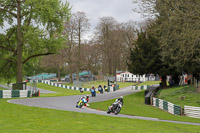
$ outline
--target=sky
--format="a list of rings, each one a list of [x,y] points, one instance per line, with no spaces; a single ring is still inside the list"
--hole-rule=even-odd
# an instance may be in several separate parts
[[[70,6],[72,6],[72,13],[79,12],[77,11],[85,12],[88,18],[91,25],[91,30],[83,37],[89,39],[93,32],[95,28],[99,21],[99,18],[106,16],[111,16],[115,18],[118,22],[126,22],[130,20],[138,22],[140,22],[144,20],[145,19],[138,13],[133,12],[132,8],[137,8],[137,5],[132,3],[133,0],[67,0],[70,3]],[[67,1],[65,0],[61,0],[64,2]]]

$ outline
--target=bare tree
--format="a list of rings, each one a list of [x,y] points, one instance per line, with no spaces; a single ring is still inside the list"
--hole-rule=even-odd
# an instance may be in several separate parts
[[[112,69],[111,64],[112,59],[110,55],[111,55],[111,47],[113,47],[112,45],[111,38],[112,34],[111,36],[111,31],[115,29],[117,24],[118,24],[116,20],[112,17],[104,17],[100,18],[100,21],[97,27],[98,39],[99,37],[99,42],[102,46],[101,50],[102,52],[102,71],[105,76],[107,74],[112,75]]]
[[[75,63],[74,63],[75,61],[74,56],[75,58],[75,53],[74,51],[76,43],[75,42],[75,23],[76,23],[73,15],[69,21],[65,23],[64,31],[63,33],[66,37],[68,41],[67,40],[66,47],[65,49],[64,47],[64,55],[66,59],[66,63],[67,63],[69,67],[67,68],[69,68],[70,78],[70,83],[73,83],[72,75],[74,71],[73,70]]]
[[[108,75],[107,74],[111,75],[115,75],[117,70],[126,70],[127,68],[126,62],[129,54],[130,53],[130,49],[135,38],[135,22],[131,21],[124,23],[121,24],[116,21],[113,17],[102,17],[104,18],[100,18],[100,22],[98,26],[97,27],[98,39],[99,43],[102,47],[101,46],[102,58],[102,71],[104,75]]]
[[[63,56],[62,50],[59,54],[57,54],[45,56],[40,60],[40,66],[43,68],[48,68],[46,69],[52,68],[57,69],[57,73],[58,81],[61,81],[61,69],[64,67],[65,59]]]
[[[83,12],[78,12],[72,15],[74,16],[71,18],[75,20],[73,20],[74,24],[74,33],[75,37],[76,41],[75,39],[76,44],[78,44],[78,50],[75,52],[77,52],[76,65],[76,80],[79,80],[80,64],[81,66],[80,61],[81,46],[83,37],[83,36],[85,32],[89,30],[90,24],[88,19],[85,13]]]

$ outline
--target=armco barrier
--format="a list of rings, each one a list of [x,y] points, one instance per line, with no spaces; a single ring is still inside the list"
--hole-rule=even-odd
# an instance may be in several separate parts
[[[81,88],[80,87],[68,86],[56,83],[50,82],[50,80],[40,80],[36,81],[39,82],[53,86],[58,87],[69,89],[74,90],[79,90],[79,92]],[[83,91],[89,91],[92,89],[88,88],[82,88]],[[97,92],[97,87],[96,90]]]
[[[0,98],[12,98],[21,97],[19,98],[26,97],[30,97],[31,96],[31,92],[27,90],[0,90]]]
[[[200,118],[200,107],[188,106],[184,106],[184,114],[189,117]]]
[[[47,84],[52,86],[64,88],[74,90],[79,90],[79,92],[81,88],[82,90],[83,91],[91,91],[91,88],[85,88],[72,86],[68,86],[56,83],[54,83],[49,80],[39,80],[36,82]],[[114,91],[113,88],[114,87],[110,87],[109,85],[108,90],[110,90]],[[119,89],[119,85],[115,87],[115,90],[118,90]],[[95,88],[96,91],[98,91],[98,88]]]
[[[133,91],[134,90],[138,90],[147,89],[151,86],[149,85],[145,85],[141,86],[132,86]]]
[[[182,110],[181,106],[177,105],[174,104],[167,101],[166,101],[156,98],[153,97],[153,106],[157,107],[166,111],[172,114],[178,115],[182,115]]]

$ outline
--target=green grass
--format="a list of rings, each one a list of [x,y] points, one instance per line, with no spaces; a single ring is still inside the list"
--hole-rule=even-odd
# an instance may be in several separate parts
[[[195,106],[200,107],[200,94],[198,93],[196,93],[196,89],[194,87],[188,86],[181,86],[179,87],[175,87],[164,89],[159,90],[158,93],[158,98],[171,102],[175,104],[180,105],[183,107],[184,105]]]
[[[86,92],[80,93],[80,91],[67,89],[65,88],[57,87],[41,83],[38,83],[37,86],[39,88],[52,91],[57,92],[59,93],[51,93],[47,94],[41,93],[40,96],[43,97],[47,97],[60,96],[64,96],[75,95],[90,94],[90,92]]]
[[[61,83],[64,85],[69,86],[73,86],[73,83]]]
[[[7,90],[5,89],[0,87],[0,90]]]
[[[196,133],[200,131],[200,126],[196,126],[190,125],[161,122],[149,121],[133,119],[123,118],[117,118],[108,116],[104,116],[92,114],[81,113],[64,111],[34,107],[31,107],[20,105],[11,104],[6,102],[7,99],[1,99],[0,102],[1,107],[0,110],[0,131],[4,133],[79,133],[77,132],[86,133],[144,133],[175,133],[190,132]]]
[[[53,93],[45,94],[41,94],[42,97],[55,96],[61,96],[76,95],[86,94],[90,94],[90,92],[87,92],[81,93],[78,91],[71,90],[62,88],[61,87],[57,87],[49,85],[42,83],[38,83],[37,86],[39,88],[52,91],[58,92],[60,93]],[[88,83],[84,85],[83,88],[92,88],[90,87],[95,86],[97,88],[101,83],[102,87],[103,85],[107,85],[107,82],[105,81],[93,81],[91,82],[86,82]],[[137,83],[129,82],[116,82],[119,84],[120,88],[121,88],[125,87],[134,85]],[[141,84],[144,85],[150,85],[155,84],[158,82],[156,81],[147,81]]]
[[[83,88],[92,88],[94,86],[96,88],[98,88],[99,85],[104,86],[104,85],[108,86],[108,82],[106,81],[93,81],[89,82],[86,82],[83,86]]]
[[[90,82],[83,83],[85,84],[81,87],[86,88],[92,88],[93,85],[96,89],[99,85],[105,86],[103,85],[106,85],[107,87],[108,83],[107,81],[92,81]],[[121,89],[122,88],[129,86],[135,85],[138,83],[130,82],[117,82],[117,83]],[[138,86],[143,85],[147,85],[158,84],[161,82],[159,81],[146,81],[146,82],[138,84]],[[73,86],[73,84],[66,83],[63,85]]]
[[[146,81],[144,82],[139,84],[138,86],[147,85],[159,84],[161,81]]]
[[[82,87],[85,88],[92,88],[94,86],[96,88],[98,88],[99,85],[104,86],[104,85],[108,86],[108,82],[106,81],[90,81],[92,82],[88,82],[84,83]],[[117,82],[117,85],[118,83],[120,88],[121,88],[134,85],[137,83],[129,82]],[[66,83],[63,85],[73,86],[73,84]]]
[[[195,118],[191,118],[183,116],[179,116],[173,115],[167,112],[156,107],[154,107],[150,105],[145,105],[144,102],[144,91],[141,91],[141,92],[130,94],[132,95],[124,96],[124,105],[120,113],[123,114],[139,116],[151,117],[156,118],[167,120],[184,121],[200,123],[200,119]],[[109,106],[116,100],[114,99],[102,102],[100,102],[90,103],[90,108],[98,109],[99,108],[101,110],[107,111],[108,107]]]

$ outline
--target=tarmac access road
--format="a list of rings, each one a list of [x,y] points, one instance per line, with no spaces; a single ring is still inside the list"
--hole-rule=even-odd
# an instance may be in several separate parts
[[[61,110],[78,112],[87,113],[91,113],[101,115],[103,115],[115,117],[119,117],[128,118],[145,120],[158,121],[165,122],[178,123],[182,124],[199,125],[200,127],[200,123],[183,122],[179,121],[166,120],[162,120],[157,118],[143,117],[139,116],[135,116],[120,114],[116,115],[112,114],[108,114],[104,111],[102,111],[91,109],[86,107],[80,108],[76,108],[76,103],[81,96],[84,96],[82,95],[75,95],[73,96],[54,97],[50,97],[32,98],[20,99],[8,100],[9,103],[19,104],[28,106],[32,106],[37,107],[54,109]],[[104,101],[116,98],[122,96],[128,95],[139,91],[137,90],[132,90],[132,86],[130,86],[128,87],[122,88],[119,90],[112,92],[105,92],[102,94],[97,94],[96,97],[91,97],[90,95],[89,103],[95,102]]]

